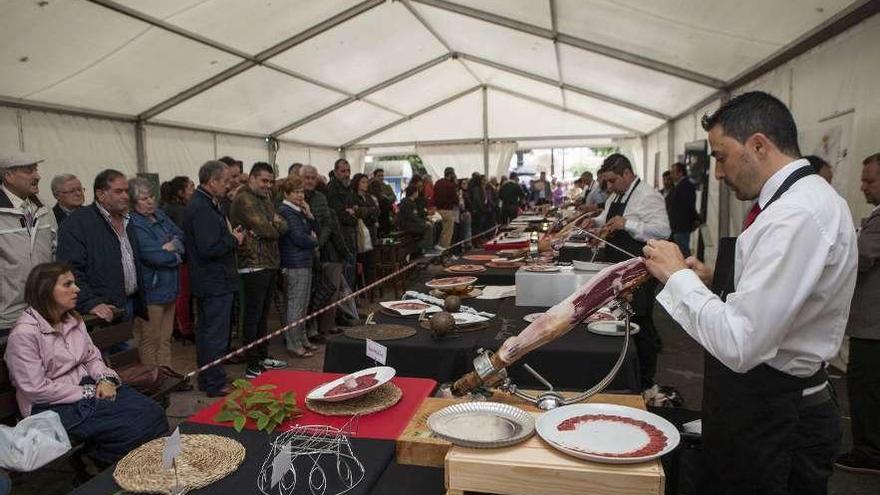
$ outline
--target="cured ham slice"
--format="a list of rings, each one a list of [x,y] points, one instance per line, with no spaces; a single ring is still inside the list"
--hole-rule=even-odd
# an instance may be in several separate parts
[[[501,370],[513,363],[535,348],[561,337],[579,322],[597,312],[620,294],[629,293],[650,278],[646,268],[644,259],[640,257],[614,264],[600,271],[584,285],[567,298],[551,308],[540,317],[530,324],[518,335],[507,339],[490,359],[495,370]],[[452,388],[453,395],[463,395],[483,384],[476,372],[471,372],[455,382]]]

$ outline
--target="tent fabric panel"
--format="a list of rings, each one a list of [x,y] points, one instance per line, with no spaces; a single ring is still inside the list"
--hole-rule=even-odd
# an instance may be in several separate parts
[[[446,50],[412,15],[400,2],[388,2],[359,15],[272,58],[271,62],[293,71],[341,88],[352,93],[356,93],[444,54]]]
[[[721,3],[696,0],[668,0],[648,2],[633,0],[610,2],[599,0],[558,0],[558,26],[561,32],[681,67],[724,80],[730,79],[771,54],[792,40],[828,19],[852,1],[850,0],[808,0],[798,3],[797,8],[792,8],[792,2],[781,0],[748,0],[740,2]],[[756,17],[753,12],[762,12]]]
[[[565,82],[671,115],[676,115],[712,93],[715,89],[662,73],[562,44],[559,48]]]
[[[4,14],[0,18],[0,70],[4,77],[0,78],[0,94],[19,98],[23,98],[59,82],[103,59],[148,30],[148,25],[117,14],[87,2],[48,2],[43,7],[37,2],[5,0],[0,8]]]
[[[157,119],[196,125],[208,125],[212,127],[247,131],[268,134],[296,120],[343,100],[346,96],[263,67],[254,67],[158,115]]]
[[[314,148],[310,148],[310,164],[314,166],[318,169],[319,173],[326,177],[333,168],[335,161],[340,157],[340,153],[335,150],[324,148]]]
[[[141,35],[92,66],[51,87],[32,95],[37,100],[120,113],[137,114],[214,75],[238,63],[241,59],[193,41],[187,40],[166,31],[154,28]]]
[[[442,63],[409,77],[404,80],[368,96],[366,100],[372,101],[405,114],[411,114],[435,102],[474,86],[478,83],[463,67],[458,61],[448,60]]]
[[[288,0],[277,2],[263,2],[257,3],[234,0],[189,1],[186,6],[177,0],[121,0],[120,3],[184,29],[251,54],[256,54],[357,4],[361,0]]]
[[[508,90],[525,94],[557,105],[562,106],[563,104],[561,92],[558,86],[554,86],[540,82],[478,63],[469,61],[462,62],[484,83],[500,87]]]
[[[451,2],[498,15],[529,24],[535,25],[547,29],[552,29],[552,22],[549,1],[523,0],[453,0]]]
[[[566,108],[593,115],[600,116],[605,119],[644,132],[648,132],[663,124],[663,120],[643,113],[574,92],[566,90],[565,94]]]
[[[214,133],[147,125],[145,129],[147,168],[149,172],[159,172],[161,181],[167,181],[178,175],[188,176],[198,185],[198,170],[206,161],[216,159]]]
[[[17,109],[6,107],[0,107],[0,152],[5,153],[16,151],[20,151],[19,131],[19,127]]]
[[[528,140],[521,140],[517,141],[517,149],[521,150],[563,148],[593,147],[609,147],[614,146],[614,142],[612,138],[589,138],[587,139],[560,139],[546,140],[542,139]]]
[[[249,173],[251,167],[256,161],[269,162],[269,153],[267,144],[264,139],[252,138],[216,133],[216,157],[230,156],[243,162],[243,173]]]
[[[355,101],[317,119],[309,122],[281,136],[283,139],[334,146],[338,146],[370,131],[397,120],[399,116],[373,105],[359,101]]]
[[[553,79],[559,79],[554,48],[552,41],[532,35],[482,21],[473,18],[417,3],[411,4],[454,50],[525,70]]]
[[[496,91],[489,90],[488,110],[489,114],[489,138],[499,138],[523,136],[558,136],[627,134],[627,131],[556,109],[544,106],[534,102]]]
[[[446,167],[454,167],[457,178],[469,178],[474,173],[485,175],[483,156],[483,149],[481,144],[468,144],[464,145],[417,145],[416,150],[427,170],[433,178],[437,179],[441,178]],[[489,172],[488,177],[496,177],[507,174],[512,155],[516,150],[516,143],[512,142],[494,143],[489,147]]]
[[[482,139],[482,98],[480,92],[474,91],[445,105],[395,126],[356,144],[411,142],[453,139]]]
[[[281,175],[286,174],[287,169],[294,163],[310,164],[310,151],[309,147],[303,146],[288,142],[279,141],[279,147],[275,159],[275,164]]]
[[[41,201],[52,206],[55,202],[50,188],[51,178],[60,173],[72,173],[78,177],[86,190],[86,202],[93,199],[92,188],[94,177],[101,171],[108,168],[116,169],[129,176],[135,175],[137,171],[134,124],[115,121],[78,117],[45,112],[21,110],[24,150],[38,155],[45,160],[39,167],[42,178],[39,195]]]

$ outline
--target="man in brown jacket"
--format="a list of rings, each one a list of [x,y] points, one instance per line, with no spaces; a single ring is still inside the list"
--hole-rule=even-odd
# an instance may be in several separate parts
[[[286,223],[275,211],[270,193],[275,174],[272,166],[264,162],[256,162],[250,171],[248,184],[241,189],[231,204],[230,221],[233,227],[241,226],[247,234],[238,249],[238,270],[241,281],[243,297],[243,344],[247,345],[265,336],[267,329],[266,316],[270,309],[280,263],[277,239],[288,229]],[[284,368],[288,363],[268,357],[268,345],[264,343],[246,351],[247,365],[246,377],[254,378],[267,368]]]
[[[870,156],[863,161],[862,182],[861,188],[867,200],[874,208],[868,217],[864,219],[858,237],[858,275],[846,331],[850,339],[850,357],[847,373],[847,384],[850,403],[853,450],[841,456],[836,463],[837,467],[849,471],[880,475],[880,374],[880,152]]]

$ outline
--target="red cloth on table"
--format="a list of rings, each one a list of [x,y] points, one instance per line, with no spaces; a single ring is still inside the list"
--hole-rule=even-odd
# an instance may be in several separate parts
[[[498,251],[508,249],[520,249],[529,248],[529,241],[522,241],[524,242],[510,243],[506,243],[500,244],[492,242],[488,242],[482,245],[482,249],[492,251]]]
[[[181,335],[188,336],[193,335],[193,328],[190,304],[191,295],[189,282],[188,265],[184,263],[179,266],[179,292],[176,301],[176,307],[175,314],[177,327]]]
[[[363,438],[396,440],[402,432],[425,398],[431,395],[438,383],[433,379],[394,377],[391,381],[402,390],[403,396],[397,404],[386,410],[362,416],[358,422],[355,438]],[[305,371],[279,370],[270,370],[250,381],[256,386],[272,383],[278,387],[271,391],[277,395],[287,391],[295,391],[297,404],[303,415],[283,423],[279,429],[283,431],[294,425],[327,425],[340,428],[350,420],[351,416],[326,416],[311,411],[305,407],[305,397],[311,390],[327,382],[345,375],[338,373],[321,373]],[[222,423],[216,422],[212,419],[220,410],[225,399],[220,399],[188,418],[190,422],[213,425],[232,426],[230,422]],[[245,428],[256,429],[255,421],[249,418]]]

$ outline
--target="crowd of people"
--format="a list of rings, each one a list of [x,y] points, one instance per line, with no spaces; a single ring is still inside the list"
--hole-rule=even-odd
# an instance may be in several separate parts
[[[497,224],[511,222],[526,206],[571,207],[595,215],[585,223],[607,241],[603,261],[616,262],[642,252],[654,277],[633,295],[640,369],[646,398],[663,394],[654,381],[661,341],[652,321],[655,298],[708,353],[704,415],[709,472],[739,487],[743,471],[768,472],[754,463],[780,453],[779,436],[748,437],[748,445],[722,432],[726,425],[763,421],[767,403],[778,406],[779,431],[795,428],[787,438],[806,443],[809,436],[823,449],[780,459],[779,471],[803,477],[794,484],[803,488],[827,478],[837,419],[823,364],[837,352],[846,325],[851,344],[849,382],[855,449],[837,462],[845,467],[880,472],[880,435],[872,420],[880,410],[878,397],[877,268],[880,257],[880,153],[862,161],[862,190],[874,210],[856,235],[847,204],[828,185],[833,178],[830,165],[817,157],[799,158],[793,119],[782,103],[766,94],[749,94],[732,100],[704,122],[717,163],[716,176],[727,183],[739,199],[756,200],[736,244],[721,243],[714,273],[690,254],[692,233],[702,221],[696,209],[696,191],[684,163],[673,163],[658,192],[640,179],[625,155],[609,155],[596,175],[584,172],[568,190],[544,173],[526,184],[514,174],[496,181],[477,173],[463,180],[449,167],[435,183],[430,176],[413,175],[399,199],[381,169],[353,175],[348,161],[339,158],[326,179],[311,165],[295,163],[279,178],[273,165],[257,161],[245,172],[242,162],[227,156],[201,165],[196,181],[178,176],[162,184],[157,198],[151,182],[108,168],[93,178],[94,202],[87,205],[80,177],[60,173],[49,184],[57,202],[51,209],[38,200],[40,158],[23,152],[0,156],[0,336],[8,336],[5,357],[22,415],[53,409],[70,433],[93,440],[96,460],[111,464],[131,448],[168,430],[164,415],[156,403],[122,384],[90,339],[81,315],[134,322],[134,344],[143,363],[170,367],[172,332],[194,336],[199,367],[230,353],[234,325],[240,326],[248,379],[289,363],[268,354],[268,344],[252,345],[267,334],[267,317],[279,291],[283,296],[286,352],[293,358],[308,357],[342,326],[361,322],[353,298],[305,324],[289,325],[375,281],[376,247],[394,236],[409,235],[419,244],[415,256],[432,256]],[[198,388],[212,398],[230,393],[224,366],[213,366],[198,374]],[[729,455],[737,460],[737,471],[723,472]],[[762,311],[772,299],[780,306],[774,311]],[[762,117],[739,121],[737,112]],[[777,206],[758,216],[785,193]]]

